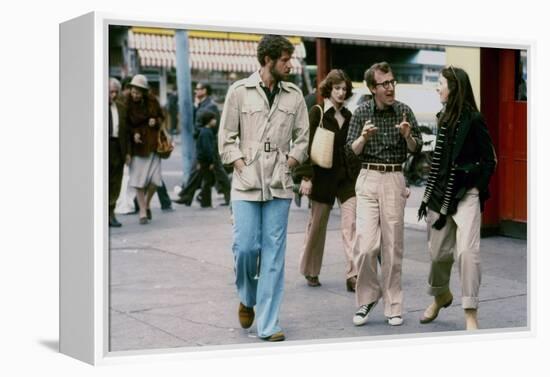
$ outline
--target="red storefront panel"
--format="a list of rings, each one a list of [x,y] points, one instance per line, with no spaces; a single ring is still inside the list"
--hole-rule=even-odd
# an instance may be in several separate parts
[[[485,117],[492,138],[495,145],[498,161],[497,169],[490,185],[491,198],[487,203],[483,218],[484,225],[494,227],[504,222],[527,223],[527,102],[515,100],[516,71],[518,64],[516,50],[481,48],[481,85],[482,111]]]
[[[513,147],[514,165],[514,178],[515,185],[514,190],[515,196],[512,220],[516,221],[527,222],[527,157],[527,102],[514,102],[514,143]]]

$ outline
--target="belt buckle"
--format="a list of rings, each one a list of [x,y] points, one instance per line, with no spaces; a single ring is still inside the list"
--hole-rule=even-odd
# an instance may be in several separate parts
[[[271,152],[270,142],[268,141],[266,142],[264,142],[264,152]]]

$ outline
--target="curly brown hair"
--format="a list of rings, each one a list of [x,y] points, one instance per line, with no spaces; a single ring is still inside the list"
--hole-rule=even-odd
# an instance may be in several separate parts
[[[319,87],[322,98],[330,98],[333,86],[342,82],[345,82],[346,88],[346,92],[345,99],[351,98],[352,94],[352,85],[351,81],[347,75],[343,70],[337,69],[332,69],[327,75],[324,80],[320,83]]]
[[[263,36],[258,45],[257,50],[257,58],[262,68],[265,64],[265,57],[268,56],[271,60],[276,61],[281,57],[283,52],[287,52],[291,56],[293,53],[295,48],[291,42],[283,36],[277,35],[268,35]]]

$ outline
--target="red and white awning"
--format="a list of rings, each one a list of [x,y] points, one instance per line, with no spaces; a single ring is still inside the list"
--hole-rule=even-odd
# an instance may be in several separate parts
[[[256,57],[257,41],[247,40],[232,40],[216,38],[194,37],[189,35],[190,61],[191,69],[230,72],[253,72],[260,67]],[[149,32],[136,32],[130,28],[128,36],[128,42],[129,48],[136,49],[141,67],[160,67],[171,68],[176,67],[176,50],[175,35],[171,33],[156,34]],[[295,50],[291,62],[293,66],[292,73],[299,75],[302,71],[302,64],[299,62],[305,58],[306,52],[303,44],[300,40],[295,46]]]

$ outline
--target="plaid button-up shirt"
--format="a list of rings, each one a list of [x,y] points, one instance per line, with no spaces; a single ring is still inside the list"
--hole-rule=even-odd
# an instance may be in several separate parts
[[[366,121],[370,119],[371,121],[378,129],[376,133],[369,137],[359,158],[364,162],[370,163],[393,164],[402,164],[406,159],[408,150],[405,139],[401,135],[396,125],[401,123],[403,119],[403,113],[405,113],[407,120],[411,126],[411,135],[416,141],[416,148],[415,153],[420,151],[422,147],[422,141],[421,136],[415,116],[409,106],[396,100],[393,105],[383,110],[377,108],[373,98],[359,106],[355,111],[351,119],[347,140],[347,144],[350,145],[359,137]]]

